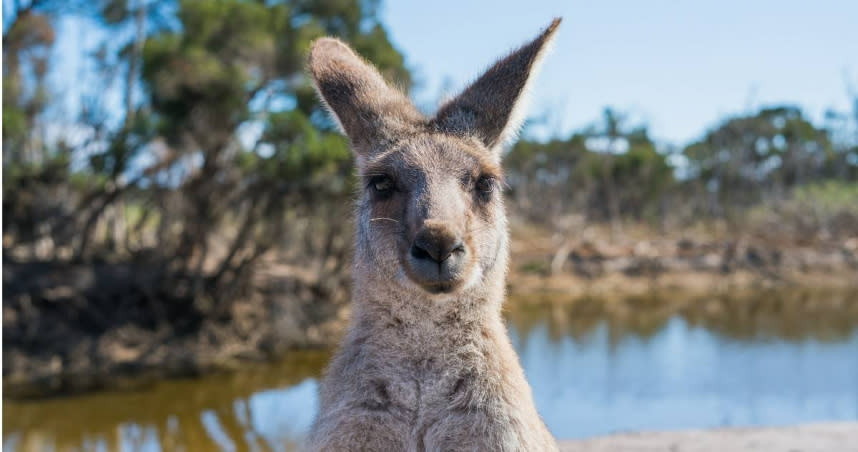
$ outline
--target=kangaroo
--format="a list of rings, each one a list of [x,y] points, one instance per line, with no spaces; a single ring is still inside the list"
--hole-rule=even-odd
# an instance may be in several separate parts
[[[337,38],[320,38],[312,44],[307,65],[318,94],[350,141],[361,186],[356,204],[356,238],[352,316],[346,335],[321,384],[319,413],[308,438],[307,449],[314,451],[557,451],[556,443],[536,411],[530,389],[507,334],[501,314],[509,250],[507,224],[502,195],[501,154],[522,121],[521,100],[534,71],[560,23],[559,17],[532,41],[498,61],[459,95],[441,106],[433,118],[422,115],[403,93],[387,84],[378,71]]]

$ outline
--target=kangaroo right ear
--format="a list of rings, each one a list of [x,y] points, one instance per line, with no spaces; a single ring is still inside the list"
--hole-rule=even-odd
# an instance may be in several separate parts
[[[561,21],[557,17],[542,33],[533,40],[497,62],[458,96],[442,106],[436,116],[435,122],[441,130],[456,134],[476,136],[485,146],[499,154],[503,145],[514,137],[524,117],[522,105],[526,89]]]
[[[320,38],[311,45],[308,62],[308,67],[317,91],[343,132],[349,137],[353,148],[358,155],[368,154],[414,129],[424,118],[403,93],[387,84],[379,72],[370,64],[366,62],[344,43],[334,38]]]

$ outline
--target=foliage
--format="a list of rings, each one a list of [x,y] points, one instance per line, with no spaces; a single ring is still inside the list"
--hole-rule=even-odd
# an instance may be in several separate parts
[[[824,182],[797,187],[794,191],[793,198],[794,202],[810,206],[811,205],[821,211],[833,213],[842,212],[849,212],[854,215],[858,215],[858,203],[854,202],[858,199],[858,183],[853,182],[851,183],[833,180],[828,180]]]
[[[30,243],[40,259],[103,260],[144,260],[162,273],[165,286],[190,287],[194,297],[235,298],[243,283],[250,281],[255,263],[270,250],[281,249],[324,274],[339,273],[348,251],[348,197],[352,184],[351,158],[346,140],[334,131],[303,73],[306,50],[313,39],[330,33],[350,42],[406,90],[412,83],[402,55],[394,48],[378,18],[375,2],[332,0],[320,1],[180,0],[173,2],[107,0],[73,11],[44,4],[42,22],[50,31],[51,17],[83,13],[125,38],[105,43],[94,57],[103,70],[97,75],[105,85],[123,87],[126,106],[122,123],[112,126],[103,120],[104,105],[86,105],[76,126],[92,132],[78,146],[40,141],[43,154],[38,159],[4,158],[4,244],[14,244],[10,252]],[[19,102],[4,112],[4,147],[16,149],[21,138],[34,138],[37,113],[21,119],[17,113],[35,101],[19,83],[4,83],[5,99]],[[34,47],[50,49],[52,33],[35,34],[27,12],[20,13],[4,39],[20,45],[4,45],[4,60],[15,62],[34,54]],[[14,81],[25,78],[28,71],[7,63],[4,78]],[[47,193],[62,194],[45,203]],[[35,244],[49,242],[48,252]]]
[[[815,126],[795,107],[776,107],[764,109],[752,116],[731,118],[706,134],[703,139],[686,147],[683,152],[690,162],[695,173],[695,177],[710,195],[708,210],[713,214],[720,214],[730,208],[746,207],[769,195],[781,198],[793,187],[831,176],[839,163],[827,131]]]
[[[665,154],[657,150],[645,127],[628,127],[613,110],[607,109],[601,123],[587,130],[574,134],[565,140],[552,140],[545,144],[522,139],[508,154],[505,164],[509,173],[508,181],[516,206],[538,222],[575,212],[582,213],[592,221],[613,221],[625,216],[639,220],[657,213],[662,197],[676,182]]]
[[[38,158],[34,153],[38,151],[34,136],[29,133],[35,125],[36,118],[43,112],[48,101],[45,79],[49,66],[49,51],[55,40],[55,32],[47,15],[30,7],[17,12],[17,19],[5,28],[3,38],[3,119],[2,124],[3,146],[7,151],[3,160],[32,161]]]
[[[404,57],[390,41],[374,0],[109,0],[87,1],[29,0],[10,5],[3,37],[4,255],[17,259],[93,262],[142,262],[161,276],[166,291],[191,292],[181,299],[231,299],[254,275],[255,266],[268,254],[314,271],[317,282],[341,283],[349,247],[350,198],[354,180],[348,144],[320,106],[303,70],[308,43],[322,35],[338,35],[380,68],[383,75],[408,91],[413,82]],[[858,178],[858,98],[853,113],[831,112],[824,128],[793,106],[776,106],[725,119],[694,142],[677,149],[655,141],[644,124],[632,124],[624,113],[607,108],[593,126],[551,141],[521,140],[505,155],[511,209],[533,221],[568,230],[571,216],[611,224],[617,232],[624,221],[679,222],[704,218],[735,219],[759,211],[761,203],[788,219],[799,215],[823,219],[818,224],[850,224],[841,213],[858,202],[854,186]],[[58,18],[80,16],[109,32],[89,61],[92,66],[80,111],[62,113],[61,100],[47,83]],[[107,90],[121,93],[122,112],[104,100]]]

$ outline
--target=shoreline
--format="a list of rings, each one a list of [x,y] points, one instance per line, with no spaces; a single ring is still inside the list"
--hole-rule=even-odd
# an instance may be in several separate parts
[[[558,444],[561,452],[605,452],[612,451],[635,452],[673,451],[682,452],[789,452],[793,451],[810,452],[858,452],[858,422],[822,422],[779,427],[738,427],[695,430],[622,433],[577,440],[559,440]]]
[[[749,270],[738,270],[725,274],[712,272],[676,270],[650,277],[631,276],[621,273],[612,273],[594,278],[589,278],[567,272],[555,275],[545,276],[512,271],[507,285],[508,301],[513,302],[527,296],[548,297],[572,301],[584,298],[612,300],[656,294],[674,297],[698,297],[704,295],[786,290],[821,291],[849,291],[858,289],[858,271],[847,268],[838,268],[785,272],[781,273],[776,277]]]
[[[6,264],[4,268],[4,293],[13,303],[4,302],[3,388],[6,394],[25,398],[77,393],[125,386],[140,381],[224,372],[251,362],[276,360],[291,350],[322,349],[337,345],[349,312],[347,286],[320,292],[318,283],[302,277],[299,269],[274,263],[261,271],[263,283],[250,295],[231,305],[227,316],[221,319],[196,309],[191,301],[162,300],[139,296],[147,281],[134,279],[147,273],[122,266],[74,267]],[[693,246],[672,240],[612,248],[598,242],[577,243],[554,253],[565,257],[555,260],[546,244],[531,248],[522,239],[513,254],[508,276],[506,311],[526,310],[535,305],[552,305],[565,313],[552,319],[559,327],[598,315],[627,323],[635,312],[652,322],[661,322],[671,315],[682,315],[695,322],[709,320],[722,327],[731,314],[746,311],[744,299],[763,293],[767,299],[788,298],[806,320],[835,325],[835,331],[850,329],[858,306],[844,301],[858,295],[858,255],[852,242],[840,249],[811,252],[794,249],[781,250],[776,261],[761,259],[772,254],[746,245],[742,249],[698,243]],[[319,304],[319,293],[328,294],[333,303]],[[105,284],[115,292],[107,298],[100,289]],[[814,334],[801,328],[782,334]],[[79,305],[93,293],[97,302]],[[188,310],[172,314],[169,310],[185,306]],[[802,300],[813,295],[818,300],[808,303]],[[169,315],[154,316],[160,309]]]

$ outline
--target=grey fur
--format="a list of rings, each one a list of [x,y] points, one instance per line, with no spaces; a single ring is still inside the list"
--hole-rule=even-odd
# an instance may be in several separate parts
[[[329,367],[322,384],[319,414],[308,440],[309,451],[555,451],[557,445],[537,413],[528,384],[507,335],[501,314],[508,256],[507,220],[499,187],[501,176],[499,147],[513,120],[514,112],[537,61],[560,22],[557,18],[538,38],[498,62],[459,96],[443,106],[435,118],[422,117],[404,95],[386,85],[378,72],[337,39],[323,38],[313,44],[308,65],[319,93],[352,141],[362,186],[356,209],[357,224],[352,317],[347,335]],[[443,285],[434,287],[416,263],[412,249],[416,237],[427,232],[462,241],[460,261]],[[372,182],[386,177],[396,189],[383,192]]]

